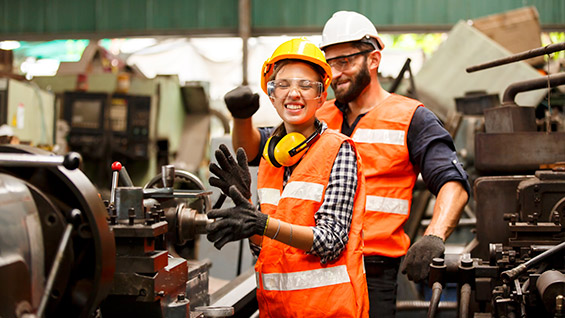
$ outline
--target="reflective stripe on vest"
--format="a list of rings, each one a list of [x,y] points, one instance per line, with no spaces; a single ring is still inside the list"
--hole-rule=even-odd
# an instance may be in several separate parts
[[[366,211],[373,211],[390,213],[401,214],[405,215],[408,214],[409,208],[409,201],[407,200],[378,196],[366,195]]]
[[[322,184],[307,182],[299,181],[295,181],[287,184],[282,193],[282,198],[292,198],[306,200],[311,200],[317,202],[321,202],[324,190],[324,186]]]
[[[395,94],[392,94],[368,112],[358,122],[352,136],[362,157],[368,194],[376,197],[367,197],[365,219],[377,221],[380,226],[374,226],[371,221],[365,223],[364,232],[364,247],[363,251],[365,255],[379,255],[391,257],[398,257],[405,255],[410,245],[410,240],[404,232],[403,227],[410,213],[410,203],[412,199],[412,193],[417,176],[410,160],[410,154],[406,143],[409,127],[417,108],[422,106],[421,102]],[[316,116],[321,120],[326,122],[331,129],[341,129],[344,118],[342,111],[335,104],[335,100],[328,101],[317,111]]]
[[[261,203],[267,204],[278,205],[278,203],[281,198],[292,198],[306,200],[311,200],[317,202],[321,202],[324,190],[324,186],[322,184],[298,181],[294,181],[287,184],[283,191],[282,195],[278,194],[281,192],[277,189],[269,188],[262,188],[258,189],[258,195]]]
[[[258,190],[257,188],[259,200],[262,204],[267,204],[278,205],[278,203],[280,199],[280,191],[279,189],[269,188],[259,188]]]
[[[405,132],[402,130],[376,129],[364,129],[359,128],[355,132],[352,138],[355,142],[360,143],[376,143],[398,145],[404,145],[405,140]]]
[[[335,285],[343,283],[349,283],[350,279],[345,265],[298,272],[284,273],[276,273],[262,274],[263,290],[285,291],[300,290]]]

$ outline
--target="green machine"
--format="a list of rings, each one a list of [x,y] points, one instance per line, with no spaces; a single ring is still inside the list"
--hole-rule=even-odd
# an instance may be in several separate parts
[[[7,77],[0,78],[0,125],[5,125],[6,131],[10,131],[10,134],[15,137],[22,143],[51,150],[54,144],[56,119],[55,95],[52,93],[38,87],[36,84]]]
[[[117,93],[118,75],[113,73],[99,73],[86,76],[88,90],[76,90],[80,75],[61,75],[46,77],[35,77],[32,81],[38,85],[53,92],[57,97],[57,103],[60,109],[57,115],[57,121],[63,122],[68,126],[65,139],[69,150],[80,152],[84,160],[83,170],[86,174],[101,191],[110,187],[111,163],[119,160],[127,169],[135,184],[144,184],[155,175],[163,164],[169,163],[179,148],[186,113],[177,77],[167,76],[150,79],[132,76],[129,85],[128,91]]]

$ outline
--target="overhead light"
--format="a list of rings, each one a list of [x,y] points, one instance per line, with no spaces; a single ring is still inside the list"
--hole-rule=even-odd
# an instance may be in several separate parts
[[[21,46],[19,41],[0,41],[0,49],[7,50],[13,50],[18,48]]]
[[[151,46],[156,44],[157,40],[153,38],[134,38],[132,39],[128,39],[122,42],[120,47],[120,51],[123,53],[130,54]]]

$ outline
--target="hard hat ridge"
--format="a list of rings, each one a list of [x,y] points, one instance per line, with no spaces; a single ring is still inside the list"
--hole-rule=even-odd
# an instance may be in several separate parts
[[[359,41],[372,44],[375,48],[381,50],[384,48],[384,44],[372,22],[366,17],[359,13],[351,11],[339,11],[334,13],[330,19],[325,24],[322,34],[322,42],[319,47],[322,49],[331,45],[350,42]]]

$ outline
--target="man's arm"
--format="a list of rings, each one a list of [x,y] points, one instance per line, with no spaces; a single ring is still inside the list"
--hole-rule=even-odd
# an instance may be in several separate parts
[[[241,118],[234,118],[234,122],[232,136],[232,141],[233,149],[237,149],[240,147],[244,149],[247,155],[247,159],[253,160],[253,158],[256,158],[259,153],[259,149],[260,145],[261,137],[258,129],[254,127],[251,118],[239,119]]]
[[[436,196],[436,201],[431,222],[424,234],[420,239],[413,243],[407,253],[401,266],[401,272],[407,275],[409,279],[418,282],[427,278],[429,271],[429,265],[433,258],[441,256],[445,250],[444,242],[457,226],[461,213],[469,198],[470,188],[466,174],[457,158],[453,141],[451,137],[437,118],[432,112],[420,106],[415,112],[407,136],[411,162],[421,173],[428,190]]]
[[[432,219],[424,234],[425,235],[433,235],[439,237],[444,241],[449,237],[456,227],[459,221],[460,215],[468,200],[468,194],[459,181],[451,181],[446,183],[441,187],[436,199],[434,207]]]
[[[424,280],[428,277],[429,269],[429,265],[435,257],[440,257],[445,251],[445,241],[453,231],[457,225],[462,211],[468,200],[468,193],[459,181],[449,181],[442,186],[437,196],[432,218],[431,222],[422,237],[413,244],[408,251],[401,266],[401,272],[407,275],[409,279],[418,282]]]

